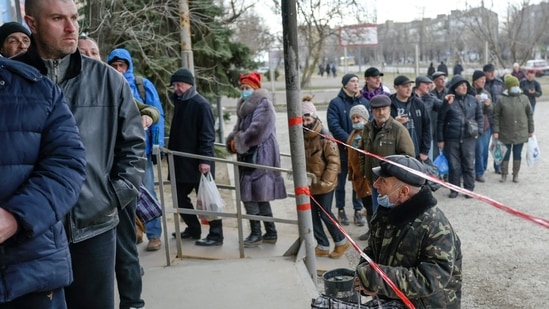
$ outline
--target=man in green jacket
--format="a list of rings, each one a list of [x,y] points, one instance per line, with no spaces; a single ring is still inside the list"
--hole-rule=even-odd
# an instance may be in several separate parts
[[[380,166],[373,169],[373,173],[378,177],[374,184],[379,193],[378,201],[380,207],[372,220],[372,228],[367,247],[363,250],[382,270],[397,287],[413,304],[417,308],[460,308],[462,277],[461,271],[462,257],[460,240],[442,211],[436,206],[437,202],[422,177],[411,173],[409,169],[424,172],[423,164],[413,157],[402,155],[386,156],[387,161],[381,161]],[[378,297],[367,304],[369,307],[392,308],[404,308],[404,304],[369,263],[362,259],[356,270],[355,289],[365,295]],[[397,167],[392,161],[407,168]]]

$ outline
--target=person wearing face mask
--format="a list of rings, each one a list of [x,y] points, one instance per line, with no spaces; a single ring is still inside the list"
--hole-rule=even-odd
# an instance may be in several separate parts
[[[460,308],[461,302],[462,270],[462,256],[460,240],[446,216],[436,205],[437,201],[427,186],[423,177],[413,174],[409,169],[425,173],[424,165],[415,158],[404,155],[393,155],[388,157],[371,171],[378,177],[374,184],[379,193],[378,200],[380,207],[372,219],[372,229],[368,244],[363,251],[373,260],[408,298],[416,308]],[[363,257],[356,268],[354,288],[364,295],[377,297],[366,304],[367,308],[389,308],[405,308],[403,303]]]
[[[335,259],[340,258],[350,246],[344,235],[339,230],[336,224],[331,220],[335,218],[331,210],[334,191],[337,186],[337,179],[340,168],[340,160],[339,151],[337,145],[334,141],[328,139],[318,134],[329,135],[316,113],[316,109],[312,102],[312,96],[305,96],[302,100],[302,106],[304,133],[304,142],[306,162],[306,171],[314,175],[310,188],[311,198],[311,208],[314,236],[317,242],[317,246],[315,249],[316,256],[328,256]],[[323,227],[324,223],[335,244],[334,250],[330,253],[330,244]]]
[[[241,97],[237,104],[237,122],[226,140],[227,150],[237,155],[238,160],[242,162],[244,153],[255,159],[251,163],[274,167],[280,167],[280,151],[276,136],[276,114],[269,94],[266,89],[261,88],[261,77],[259,73],[252,72],[240,77],[240,83]],[[268,217],[273,217],[270,201],[277,199],[283,199],[287,197],[284,180],[280,172],[261,169],[240,168],[240,196],[247,214]],[[266,233],[261,235],[261,221],[250,220],[250,234],[244,241],[244,247],[255,247],[263,243],[275,244],[277,240],[277,232],[274,222],[263,221]]]
[[[348,180],[352,181],[352,186],[357,198],[361,200],[366,212],[366,222],[370,230],[370,223],[373,213],[372,198],[371,200],[372,190],[371,183],[366,179],[360,167],[359,152],[351,148],[347,148],[348,164]],[[370,116],[366,108],[361,105],[356,105],[351,108],[349,115],[352,122],[353,130],[348,137],[347,144],[355,148],[359,148],[362,144],[362,132]],[[358,226],[363,226],[363,224]]]
[[[498,100],[494,110],[494,115],[493,138],[500,141],[507,146],[507,151],[501,164],[501,177],[500,182],[506,182],[508,173],[510,156],[512,151],[513,157],[513,182],[518,183],[518,175],[521,164],[521,154],[524,143],[528,141],[528,138],[534,136],[534,128],[533,111],[528,98],[522,91],[519,86],[519,82],[517,78],[511,75],[506,75],[504,79],[504,83],[506,89]]]

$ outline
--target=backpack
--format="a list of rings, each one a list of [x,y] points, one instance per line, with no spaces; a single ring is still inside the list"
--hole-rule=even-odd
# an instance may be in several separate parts
[[[139,95],[143,101],[144,102],[141,102],[146,104],[146,93],[143,82],[143,77],[139,76],[136,76],[135,79],[135,84],[138,90],[139,94]]]

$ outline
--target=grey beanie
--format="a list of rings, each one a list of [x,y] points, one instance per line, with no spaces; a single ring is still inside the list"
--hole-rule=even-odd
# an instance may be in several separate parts
[[[172,74],[170,81],[170,84],[173,84],[175,82],[183,82],[192,85],[194,85],[195,82],[193,74],[188,69],[184,68],[181,68]]]
[[[349,116],[352,117],[353,115],[357,115],[362,117],[364,120],[368,120],[369,118],[369,113],[364,105],[359,104],[354,106],[350,109]]]

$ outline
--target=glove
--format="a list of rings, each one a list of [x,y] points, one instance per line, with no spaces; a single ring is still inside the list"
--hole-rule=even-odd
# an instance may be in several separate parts
[[[235,144],[234,139],[233,139],[228,142],[228,150],[233,153],[237,153],[235,146]]]

